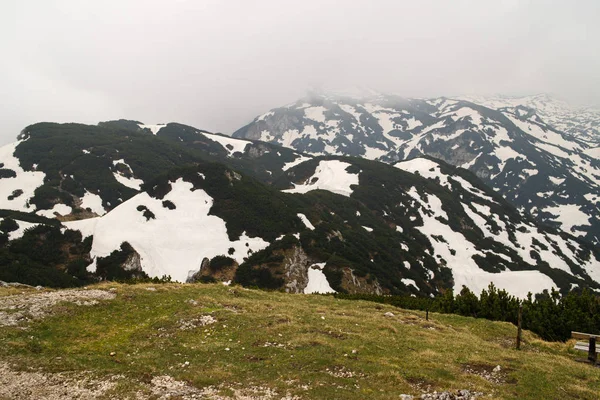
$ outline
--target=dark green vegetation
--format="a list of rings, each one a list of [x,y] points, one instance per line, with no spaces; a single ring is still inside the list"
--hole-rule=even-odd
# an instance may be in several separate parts
[[[131,262],[131,258],[135,255],[135,251],[129,243],[125,242],[121,244],[121,245],[119,250],[114,250],[109,256],[102,258],[101,256],[96,263],[97,268],[96,273],[100,278],[107,280],[121,281],[132,280],[137,278],[142,279],[149,277],[143,271],[123,267],[127,262]]]
[[[112,173],[120,173],[125,176],[130,175],[147,182],[173,168],[195,164],[201,161],[221,162],[265,180],[273,179],[266,170],[280,171],[285,162],[291,162],[295,157],[292,151],[275,146],[258,143],[248,146],[244,154],[239,153],[234,157],[228,157],[228,151],[219,144],[202,135],[202,131],[180,124],[172,123],[161,129],[156,137],[146,130],[141,130],[134,121],[119,120],[101,123],[97,126],[73,124],[40,123],[28,126],[21,135],[21,139],[28,139],[18,145],[14,156],[19,158],[22,168],[31,171],[36,164],[36,170],[46,173],[44,185],[37,189],[31,203],[39,208],[50,209],[56,202],[74,206],[74,196],[81,197],[87,191],[101,195],[105,209],[111,209],[136,194],[137,190],[121,185]],[[124,160],[127,165],[115,161]]]
[[[565,341],[569,339],[572,331],[589,332],[600,332],[600,297],[585,289],[581,291],[571,291],[565,296],[554,290],[541,293],[534,296],[530,294],[526,300],[520,300],[510,295],[504,290],[498,290],[492,283],[487,290],[483,290],[479,297],[465,287],[456,295],[450,290],[443,295],[432,299],[421,297],[397,296],[382,296],[367,294],[335,294],[335,298],[354,300],[364,300],[393,305],[400,308],[453,314],[496,321],[510,322],[516,325],[519,306],[523,307],[523,316],[522,325],[524,329],[528,329],[537,334],[545,340],[554,341]]]
[[[226,267],[230,267],[230,266],[234,265],[235,261],[231,258],[223,255],[219,255],[212,258],[209,263],[209,266],[211,270],[216,271],[220,270]]]
[[[45,217],[34,214],[11,210],[4,210],[0,209],[0,218],[8,218],[16,220],[42,224],[54,226],[60,226],[60,222],[58,220]]]
[[[16,177],[16,174],[14,170],[8,169],[0,168],[0,179],[3,178],[12,178]]]
[[[108,387],[99,399],[130,398],[157,398],[154,378],[168,376],[188,387],[199,398],[240,399],[244,396],[280,398],[319,399],[398,399],[401,394],[419,395],[426,392],[466,389],[483,393],[485,399],[566,399],[595,400],[600,390],[600,370],[574,360],[582,355],[572,350],[572,344],[544,342],[528,331],[524,331],[522,351],[514,350],[515,328],[511,324],[431,312],[426,322],[424,312],[407,311],[374,302],[340,300],[329,296],[292,295],[216,285],[126,285],[106,283],[88,288],[102,290],[117,297],[90,305],[77,305],[72,302],[62,302],[46,309],[47,317],[12,327],[0,326],[0,362],[24,376],[33,369],[50,377],[62,371],[76,378],[85,376],[90,387]],[[10,288],[0,288],[0,310],[5,311],[4,304],[24,303],[46,293],[22,289],[27,293],[13,296]],[[25,390],[35,390],[35,381],[28,385],[16,385],[11,397]],[[498,365],[502,366],[494,381],[483,378]],[[60,380],[60,393],[70,390],[71,381]],[[39,384],[51,385],[52,379]],[[115,386],[101,384],[115,381]]]
[[[75,287],[98,281],[86,271],[86,266],[90,264],[89,253],[92,244],[91,237],[83,239],[79,231],[66,230],[62,232],[60,227],[44,224],[27,229],[22,237],[8,242],[0,243],[0,280],[5,281],[52,287]],[[0,238],[15,229],[13,225],[19,223],[6,217],[0,224]]]

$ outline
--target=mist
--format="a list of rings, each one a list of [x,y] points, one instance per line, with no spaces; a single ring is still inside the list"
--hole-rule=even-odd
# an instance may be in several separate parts
[[[150,123],[181,122],[202,129],[229,134],[269,109],[295,101],[310,89],[331,90],[360,87],[411,97],[453,96],[463,94],[498,94],[515,95],[549,93],[577,104],[600,104],[600,27],[596,20],[600,12],[599,1],[370,1],[178,1],[7,1],[0,6],[0,48],[3,60],[0,64],[0,144],[11,142],[26,125],[42,121],[95,123],[105,120],[124,118]]]

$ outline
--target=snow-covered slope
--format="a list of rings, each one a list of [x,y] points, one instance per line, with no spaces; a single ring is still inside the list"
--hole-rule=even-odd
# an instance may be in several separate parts
[[[171,276],[175,280],[185,282],[187,278],[199,270],[203,259],[228,253],[230,248],[236,250],[230,255],[240,263],[250,253],[266,247],[269,243],[260,238],[250,238],[244,233],[236,240],[231,241],[228,236],[225,222],[220,218],[209,213],[214,201],[204,190],[193,190],[192,184],[179,179],[171,184],[172,190],[161,200],[152,197],[146,193],[140,193],[117,207],[102,217],[64,223],[68,228],[80,230],[84,236],[93,236],[91,257],[105,257],[120,247],[121,243],[128,242],[139,253],[142,269],[151,277]],[[144,215],[145,209],[150,210],[154,217],[147,219]],[[165,200],[171,202],[176,208],[171,209],[164,205]]]
[[[21,167],[19,159],[14,156],[15,149],[21,142],[16,142],[0,147],[0,209],[9,209],[19,211],[34,211],[28,202],[34,195],[35,190],[43,184],[45,176],[44,172],[36,171],[26,171]]]
[[[539,221],[568,231],[600,244],[600,207],[596,199],[600,193],[600,162],[598,158],[598,145],[591,143],[596,134],[592,117],[578,125],[565,117],[571,114],[546,102],[543,113],[519,104],[519,100],[510,103],[495,101],[482,102],[493,108],[464,100],[442,98],[436,99],[408,99],[380,94],[367,98],[356,98],[321,95],[309,97],[285,107],[273,109],[234,133],[235,137],[264,140],[315,155],[347,155],[393,163],[424,154],[470,170],[522,211],[533,214]],[[542,104],[542,98],[526,98],[528,106]],[[543,118],[549,118],[568,132],[562,132]]]
[[[369,211],[347,208],[339,215],[345,224],[355,224],[357,230],[363,229],[371,237],[381,240],[392,231],[396,237],[394,245],[401,249],[401,254],[394,264],[402,271],[402,282],[417,292],[427,290],[425,286],[446,273],[442,270],[435,269],[432,265],[442,266],[451,272],[454,290],[458,291],[465,285],[478,293],[491,282],[517,296],[524,297],[530,291],[537,292],[566,284],[569,288],[588,284],[575,281],[581,277],[587,282],[600,280],[600,262],[598,250],[589,245],[559,231],[541,227],[530,218],[521,214],[496,193],[484,185],[468,172],[428,158],[416,158],[394,164],[395,169],[383,164],[344,158],[318,158],[300,164],[289,171],[293,187],[319,189],[347,196],[369,206]],[[326,178],[321,186],[317,186],[327,165],[334,162],[341,167],[343,159],[345,168],[337,174],[342,178],[337,185]],[[348,174],[359,182],[351,185],[351,193],[340,191]],[[311,229],[319,229],[319,219],[308,213]],[[322,224],[330,224],[328,213],[321,213]],[[384,225],[370,219],[374,214]],[[371,262],[376,264],[381,261],[371,256]],[[332,234],[327,234],[327,241],[332,240]]]
[[[592,107],[578,107],[552,97],[546,94],[516,97],[500,96],[462,96],[459,98],[469,101],[494,109],[500,110],[506,108],[513,108],[521,106],[535,110],[536,114],[540,116],[544,121],[558,130],[578,139],[588,141],[592,143],[600,144],[600,110]]]
[[[90,213],[100,216],[140,192],[143,184],[149,182],[170,169],[194,164],[201,160],[219,161],[268,182],[274,179],[286,169],[308,158],[288,149],[211,133],[188,126],[175,123],[148,125],[133,121],[121,120],[104,122],[96,126],[77,124],[63,124],[43,123],[31,125],[23,130],[18,141],[0,148],[0,209],[32,212],[52,218],[58,215],[67,219],[89,217]]]
[[[528,263],[532,266],[541,262],[569,274],[580,274],[573,268],[574,264],[582,268],[586,274],[596,281],[600,281],[600,261],[592,257],[586,260],[578,259],[578,255],[582,250],[581,245],[569,238],[556,233],[541,230],[529,221],[495,213],[492,209],[498,205],[498,200],[491,197],[461,177],[449,175],[440,169],[440,165],[431,160],[419,158],[397,163],[395,167],[438,181],[443,186],[458,195],[461,206],[469,220],[468,224],[479,230],[484,238],[505,247],[505,251],[484,250],[461,232],[453,229],[442,221],[449,221],[449,216],[438,196],[431,194],[422,194],[415,186],[408,192],[420,206],[419,212],[424,224],[416,228],[429,238],[438,257],[446,261],[448,266],[452,269],[456,290],[464,285],[478,292],[487,287],[490,281],[499,287],[506,288],[515,295],[522,297],[529,291],[537,292],[555,285],[551,278],[540,271],[510,270],[502,265],[506,262]],[[483,270],[476,261],[478,257],[486,258],[489,254],[496,261],[495,267],[503,272],[492,272]],[[459,191],[465,191],[472,195],[468,198]]]

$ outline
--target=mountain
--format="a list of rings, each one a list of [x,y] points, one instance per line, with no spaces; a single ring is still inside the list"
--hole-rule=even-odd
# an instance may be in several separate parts
[[[564,109],[553,108],[540,97],[529,99],[524,106],[516,100],[502,102],[490,100],[481,104],[461,99],[407,99],[396,96],[378,94],[366,98],[346,97],[330,95],[311,95],[293,104],[271,110],[234,133],[234,137],[264,141],[314,155],[337,155],[354,156],[391,163],[424,155],[435,157],[458,167],[469,169],[522,212],[534,215],[538,221],[600,244],[600,155],[597,140],[597,113],[569,115]],[[568,131],[564,132],[549,123],[546,118]],[[546,105],[540,112],[528,106]]]
[[[470,172],[426,156],[391,164],[353,157],[304,155],[272,144],[226,137],[179,124],[145,125],[135,121],[112,121],[93,126],[77,124],[37,124],[27,127],[16,142],[0,149],[5,172],[0,181],[1,194],[0,274],[27,280],[42,275],[45,259],[52,273],[45,275],[45,281],[56,279],[56,273],[64,274],[61,286],[103,279],[159,278],[167,275],[178,281],[233,281],[246,285],[297,292],[399,293],[434,296],[450,288],[459,291],[464,284],[478,293],[491,282],[520,297],[555,286],[565,292],[579,286],[600,290],[600,253],[596,246],[555,228],[543,226],[521,212]],[[27,251],[52,239],[52,244],[37,252]]]
[[[591,107],[577,107],[565,102],[552,97],[546,94],[539,94],[537,95],[516,97],[500,96],[465,96],[460,98],[486,107],[498,110],[508,108],[514,108],[520,106],[532,109],[547,123],[558,130],[567,134],[577,139],[588,141],[591,145],[600,146],[600,109],[596,109]]]
[[[76,124],[62,124],[42,123],[29,126],[19,136],[19,141],[0,148],[0,177],[4,178],[0,187],[0,209],[9,209],[27,212],[34,211],[38,214],[53,217],[55,213],[66,215],[83,213],[84,216],[101,215],[138,193],[143,183],[177,166],[192,164],[200,160],[212,162],[224,162],[236,169],[250,174],[266,182],[276,178],[272,171],[280,171],[298,156],[292,151],[268,144],[232,139],[223,135],[213,134],[183,125],[174,123],[156,126],[154,131],[135,121],[109,121],[95,126]]]

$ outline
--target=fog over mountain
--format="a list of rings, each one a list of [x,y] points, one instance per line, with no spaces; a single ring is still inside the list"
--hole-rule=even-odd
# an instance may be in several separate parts
[[[595,51],[600,34],[596,18],[600,13],[598,1],[400,1],[304,1],[300,2],[256,1],[109,1],[89,3],[71,0],[47,2],[6,0],[0,8],[0,46],[3,61],[0,65],[0,145],[12,141],[24,126],[41,120],[62,122],[71,121],[94,123],[103,120],[125,117],[154,123],[178,121],[229,134],[266,109],[297,100],[309,89],[363,87],[410,97],[501,94],[516,95],[546,92],[577,103],[598,104],[600,97],[600,55]]]

